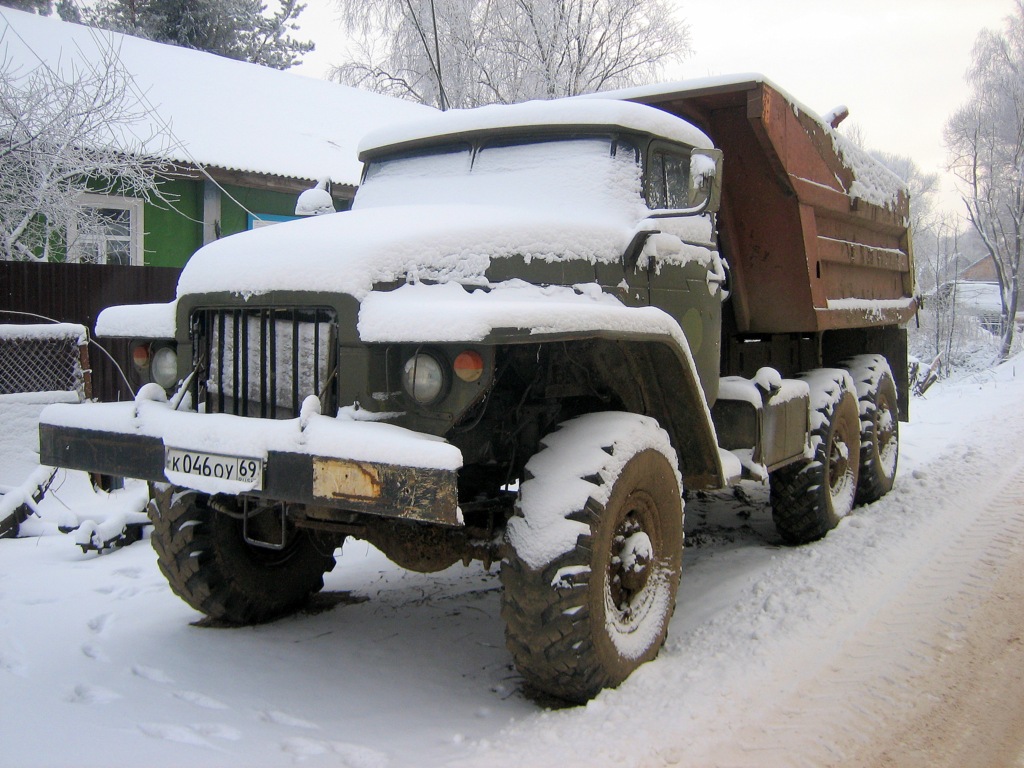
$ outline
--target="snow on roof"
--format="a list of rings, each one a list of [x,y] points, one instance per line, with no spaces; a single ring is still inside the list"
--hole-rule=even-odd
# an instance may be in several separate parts
[[[975,313],[1000,315],[1002,307],[999,285],[995,283],[958,281],[955,287],[957,304]]]
[[[143,106],[151,104],[158,113],[152,125],[170,124],[176,146],[164,155],[167,159],[230,170],[306,179],[328,176],[336,183],[357,185],[362,170],[356,155],[357,142],[364,133],[379,126],[415,118],[434,112],[432,108],[329,82],[230,59],[203,52],[162,44],[5,8],[0,10],[0,53],[6,65],[26,72],[42,62],[65,71],[76,62],[101,61],[103,51],[114,52],[134,81]]]
[[[509,128],[526,128],[558,125],[573,126],[612,126],[653,134],[699,147],[710,148],[714,145],[703,132],[684,120],[657,109],[636,103],[606,99],[588,100],[569,98],[546,101],[532,101],[509,105],[494,105],[436,113],[401,125],[386,125],[367,135],[359,145],[360,154],[380,148],[434,137]]]

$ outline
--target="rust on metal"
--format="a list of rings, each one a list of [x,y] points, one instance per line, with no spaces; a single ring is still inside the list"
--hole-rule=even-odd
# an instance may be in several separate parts
[[[742,333],[803,333],[906,322],[914,313],[912,256],[908,226],[909,202],[905,193],[883,206],[852,195],[854,175],[837,150],[834,136],[827,127],[765,81],[749,80],[647,95],[636,99],[696,123],[725,154],[720,230],[723,253],[732,267],[737,330]],[[869,312],[830,307],[830,302],[847,299],[881,302]]]
[[[318,498],[331,499],[378,499],[381,495],[381,486],[379,472],[371,465],[367,463],[337,459],[314,458],[313,463],[313,495]]]

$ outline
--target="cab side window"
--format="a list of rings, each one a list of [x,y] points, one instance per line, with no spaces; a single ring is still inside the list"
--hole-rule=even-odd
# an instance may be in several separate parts
[[[648,207],[652,209],[681,209],[689,206],[689,179],[690,159],[688,153],[670,151],[663,149],[653,149],[649,154],[649,162],[647,171],[646,196]]]

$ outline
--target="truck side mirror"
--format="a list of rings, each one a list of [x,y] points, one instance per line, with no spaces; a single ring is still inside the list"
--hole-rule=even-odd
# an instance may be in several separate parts
[[[719,203],[721,186],[720,181],[722,161],[722,152],[716,149],[694,148],[691,153],[689,174],[688,207],[704,210],[717,210]]]

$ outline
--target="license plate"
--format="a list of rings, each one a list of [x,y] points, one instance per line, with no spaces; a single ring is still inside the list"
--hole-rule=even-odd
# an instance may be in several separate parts
[[[262,458],[245,457],[224,455],[167,447],[165,453],[165,470],[207,478],[235,481],[251,485],[254,490],[262,490],[264,462]]]

